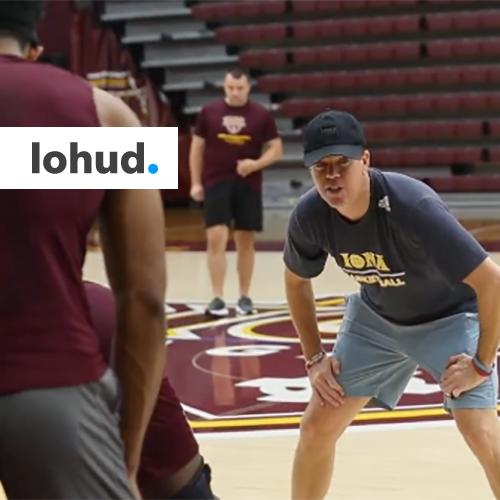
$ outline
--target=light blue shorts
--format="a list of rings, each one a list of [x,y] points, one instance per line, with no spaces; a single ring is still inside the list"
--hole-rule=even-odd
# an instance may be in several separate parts
[[[345,391],[346,396],[372,397],[374,405],[390,409],[395,407],[417,367],[421,366],[439,383],[450,356],[465,353],[473,356],[476,352],[479,333],[478,315],[474,313],[462,313],[415,326],[404,326],[395,324],[385,319],[373,311],[362,299],[359,294],[349,295],[346,311],[333,352],[341,364],[341,372],[337,379]],[[493,374],[478,386],[456,398],[445,398],[445,407],[450,410],[461,408],[488,409],[496,408],[498,395],[498,375],[495,369]]]

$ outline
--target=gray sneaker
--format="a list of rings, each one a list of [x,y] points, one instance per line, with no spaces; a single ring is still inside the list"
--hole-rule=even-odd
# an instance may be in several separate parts
[[[241,296],[238,301],[236,305],[236,311],[238,315],[250,315],[254,313],[255,312],[253,303],[251,299],[249,297],[245,296]]]
[[[212,299],[212,300],[206,308],[205,313],[212,316],[220,317],[224,317],[228,316],[229,312],[224,301],[220,297],[216,297]]]

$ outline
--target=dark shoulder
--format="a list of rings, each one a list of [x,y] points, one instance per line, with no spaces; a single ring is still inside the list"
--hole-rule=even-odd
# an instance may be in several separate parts
[[[430,199],[441,201],[436,192],[426,184],[419,180],[403,174],[394,172],[383,172],[372,168],[371,176],[375,185],[375,191],[378,201],[382,200],[385,196],[389,196],[387,200],[390,205],[393,215],[400,213],[405,215],[409,214],[419,207],[423,200]]]
[[[303,229],[315,227],[322,224],[331,210],[321,197],[315,188],[313,187],[299,198],[299,200],[292,213],[299,224]]]

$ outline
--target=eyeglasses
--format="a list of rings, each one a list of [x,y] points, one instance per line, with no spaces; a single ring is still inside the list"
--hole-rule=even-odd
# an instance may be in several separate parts
[[[345,171],[349,166],[351,166],[354,160],[350,158],[342,156],[339,160],[333,163],[332,162],[323,160],[313,165],[309,168],[317,172],[322,172],[326,170],[331,167],[336,168],[341,172]]]

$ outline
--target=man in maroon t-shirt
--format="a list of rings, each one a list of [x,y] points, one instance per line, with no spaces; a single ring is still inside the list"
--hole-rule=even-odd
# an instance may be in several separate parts
[[[41,190],[5,190],[0,192],[0,479],[9,498],[128,498],[139,495],[136,480],[144,435],[159,389],[164,362],[164,308],[165,270],[163,213],[159,192],[143,190]],[[36,38],[36,26],[42,11],[40,1],[0,1],[0,127],[140,126],[138,120],[128,107],[115,97],[91,87],[85,80],[52,66],[33,62],[40,53]],[[106,270],[117,300],[118,333],[116,337],[115,364],[123,402],[120,407],[116,378],[101,354],[85,296],[81,274],[85,256],[87,232],[98,215],[101,222]]]
[[[216,498],[210,488],[211,474],[209,466],[205,464],[199,452],[199,447],[187,420],[179,400],[170,384],[166,372],[163,377],[159,395],[145,437],[138,477],[139,487],[144,498],[165,498],[211,500]],[[111,362],[113,338],[116,328],[115,302],[111,290],[95,283],[85,281],[85,291],[93,323],[97,333],[102,354],[107,362]]]
[[[227,73],[224,82],[225,99],[215,101],[203,107],[198,117],[190,151],[191,197],[198,202],[204,201],[208,265],[214,298],[207,307],[207,313],[218,317],[227,316],[228,312],[224,299],[223,289],[226,270],[226,248],[229,236],[229,227],[233,224],[237,256],[237,266],[240,297],[235,308],[239,314],[252,314],[254,305],[248,295],[254,266],[254,245],[255,231],[262,231],[262,169],[277,161],[282,156],[282,142],[278,136],[276,126],[271,114],[259,104],[249,100],[250,84],[248,75],[238,69]]]

